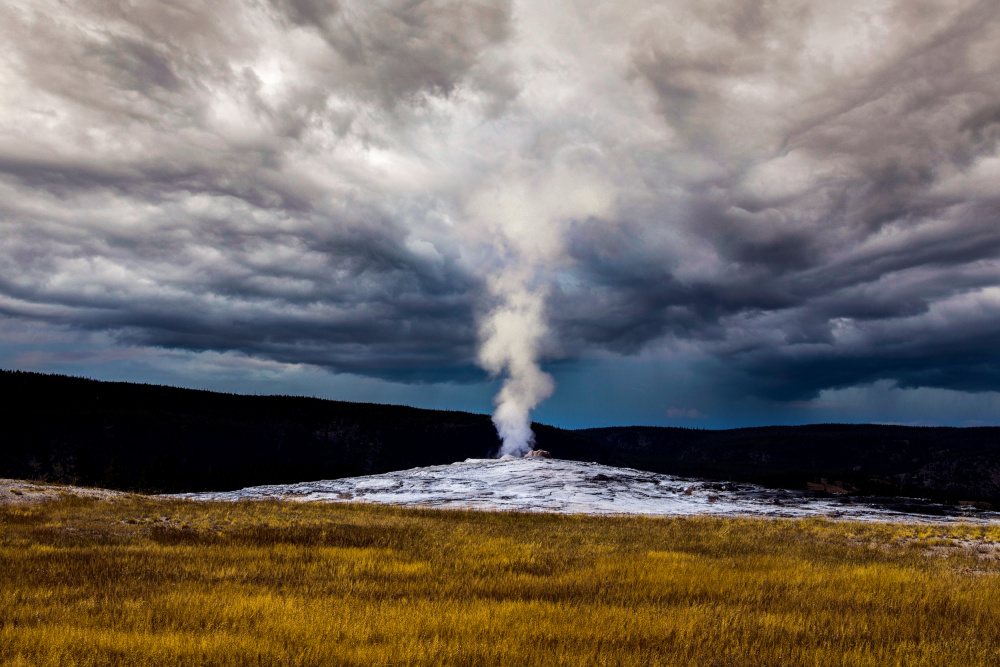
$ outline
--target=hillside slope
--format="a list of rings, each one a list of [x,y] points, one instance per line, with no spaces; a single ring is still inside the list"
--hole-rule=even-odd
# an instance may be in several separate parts
[[[818,424],[801,426],[776,426],[713,431],[658,427],[612,427],[579,431],[634,467],[664,473],[759,483],[775,487],[800,488],[827,480],[827,488],[845,489],[873,495],[911,495],[949,501],[976,500],[1000,504],[1000,427],[959,428],[859,424]]]
[[[0,392],[9,397],[0,426],[0,477],[53,480],[118,489],[166,492],[235,489],[251,485],[295,482],[369,474],[491,456],[500,446],[489,416],[452,411],[424,410],[400,406],[343,402],[291,396],[250,396],[0,370]],[[561,458],[618,463],[617,458],[606,455],[592,440],[561,429],[538,426],[538,445],[559,450]]]
[[[0,426],[0,477],[68,482],[124,490],[171,492],[231,490],[256,485],[300,482],[386,472],[495,455],[500,443],[488,415],[285,396],[250,396],[0,370],[0,390],[8,399]],[[538,446],[560,458],[629,467],[667,474],[757,483],[778,488],[801,489],[827,481],[826,490],[890,496],[921,496],[947,502],[984,501],[1000,507],[1000,428],[931,428],[877,425],[830,424],[731,429],[718,431],[657,427],[617,427],[572,431],[534,423]]]

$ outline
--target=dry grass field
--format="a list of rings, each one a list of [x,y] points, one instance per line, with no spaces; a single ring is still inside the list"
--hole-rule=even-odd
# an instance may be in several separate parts
[[[0,505],[0,664],[39,667],[47,665],[699,665],[1000,665],[1000,528],[854,524],[812,520],[602,518],[385,508],[376,506],[279,503],[205,504],[130,496],[109,499],[67,498],[38,505]]]

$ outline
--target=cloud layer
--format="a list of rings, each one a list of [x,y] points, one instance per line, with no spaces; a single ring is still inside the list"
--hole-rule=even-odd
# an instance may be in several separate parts
[[[243,0],[155,2],[13,0],[0,6],[0,224],[0,309],[8,332],[42,325],[101,333],[129,346],[244,353],[260,359],[409,382],[476,379],[481,326],[498,306],[496,283],[514,280],[527,296],[544,293],[545,326],[531,343],[548,360],[636,354],[714,360],[724,390],[784,401],[814,398],[819,392],[890,379],[900,386],[982,391],[1000,388],[1000,108],[1000,6],[989,0],[813,3],[808,1],[590,2]],[[510,266],[530,266],[530,275],[509,274]]]

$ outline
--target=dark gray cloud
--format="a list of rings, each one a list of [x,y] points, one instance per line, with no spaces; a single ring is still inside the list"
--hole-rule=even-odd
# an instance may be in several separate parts
[[[715,359],[725,390],[787,401],[887,379],[900,386],[993,392],[999,385],[1000,294],[1000,7],[992,1],[856,2],[757,1],[566,3],[285,0],[262,2],[13,2],[0,6],[0,82],[0,312],[10,320],[103,333],[127,346],[221,352],[411,382],[474,379],[479,322],[492,305],[489,285],[524,263],[547,291],[545,351],[554,359],[637,354]]]
[[[370,95],[388,107],[421,95],[448,95],[467,77],[483,49],[506,41],[510,32],[511,8],[508,2],[436,2],[429,0],[410,0],[362,4],[330,2],[322,0],[272,0],[273,5],[290,24],[316,30],[339,57],[338,83]]]

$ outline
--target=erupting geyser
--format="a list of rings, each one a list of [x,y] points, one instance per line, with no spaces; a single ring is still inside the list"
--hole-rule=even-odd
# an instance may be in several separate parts
[[[495,402],[493,421],[503,442],[500,455],[522,456],[532,450],[531,411],[554,392],[555,380],[539,367],[548,330],[544,305],[555,276],[571,262],[564,243],[567,229],[574,219],[608,218],[613,211],[616,189],[603,172],[601,154],[588,147],[568,145],[556,150],[546,162],[539,162],[527,168],[512,159],[513,166],[502,168],[468,201],[468,214],[480,223],[475,227],[485,233],[483,240],[491,246],[494,262],[484,265],[485,283],[495,304],[480,324],[479,364],[493,375],[506,375]]]
[[[555,385],[552,377],[540,369],[536,361],[539,354],[539,345],[546,329],[543,315],[544,297],[537,291],[532,291],[524,284],[516,285],[492,286],[494,291],[506,295],[505,301],[484,321],[482,334],[483,342],[479,355],[480,364],[494,375],[506,372],[507,376],[495,400],[497,406],[492,418],[503,443],[500,455],[522,456],[531,451],[534,437],[531,427],[530,411],[553,393]]]

